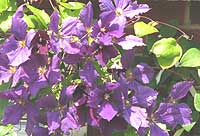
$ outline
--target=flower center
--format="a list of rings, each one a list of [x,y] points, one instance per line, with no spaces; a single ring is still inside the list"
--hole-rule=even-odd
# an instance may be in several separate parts
[[[71,36],[70,38],[70,42],[75,43],[80,43],[80,39],[76,36]]]
[[[45,74],[46,70],[46,67],[39,67],[38,69],[38,73],[41,75]]]
[[[123,14],[123,10],[121,8],[117,8],[115,11],[116,15],[119,16]]]
[[[106,28],[104,27],[99,30],[102,32],[106,32]]]
[[[24,46],[25,48],[26,44],[25,40],[23,41],[19,41],[19,47],[23,48]]]
[[[110,94],[106,94],[108,93],[104,94],[104,98],[105,100],[109,100],[110,96]]]
[[[16,67],[12,66],[9,67],[9,72],[13,74],[16,72]]]

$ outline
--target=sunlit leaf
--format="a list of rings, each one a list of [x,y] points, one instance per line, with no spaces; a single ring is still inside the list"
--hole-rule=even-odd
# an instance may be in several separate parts
[[[182,49],[180,45],[178,44],[174,38],[164,38],[160,40],[156,42],[155,42],[151,50],[150,51],[154,54],[155,54],[156,57],[158,62],[162,69],[167,69],[173,66],[178,62],[181,57],[182,53]]]
[[[139,21],[141,22],[136,22],[134,25],[134,31],[136,35],[137,36],[141,37],[151,34],[158,32],[157,27],[156,29],[153,25],[144,23],[145,22]]]

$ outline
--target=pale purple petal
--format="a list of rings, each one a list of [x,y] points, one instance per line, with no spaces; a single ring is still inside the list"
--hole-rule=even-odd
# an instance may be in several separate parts
[[[141,127],[148,127],[148,123],[149,123],[147,120],[147,115],[146,110],[147,109],[134,106],[132,106],[130,107],[125,110],[124,110],[123,114],[123,118],[133,127],[137,130]]]
[[[106,102],[102,105],[101,106],[99,112],[99,114],[102,118],[108,120],[106,121],[111,121],[115,116],[118,112],[116,107],[110,103],[108,102]]]
[[[129,50],[135,47],[140,46],[145,46],[145,45],[142,38],[137,37],[132,35],[129,35],[124,38],[119,40],[119,42],[117,44],[121,46],[124,50]]]
[[[8,52],[8,57],[10,61],[10,65],[13,66],[18,66],[28,60],[29,60],[29,58],[31,54],[31,50],[26,47],[22,48],[17,48],[17,50],[13,51],[9,53]]]

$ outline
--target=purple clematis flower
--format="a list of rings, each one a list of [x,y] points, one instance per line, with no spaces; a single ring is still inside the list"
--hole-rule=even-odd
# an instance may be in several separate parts
[[[60,31],[58,31],[59,17],[58,13],[55,10],[51,17],[51,21],[49,27],[49,28],[52,32],[50,36],[51,38],[50,43],[51,47],[51,51],[52,50],[57,53],[62,51],[63,49],[66,53],[71,54],[78,54],[80,51],[80,47],[81,49],[82,45],[80,37],[82,37],[81,33],[79,32],[81,31],[80,28],[82,27],[78,18],[74,17],[69,17],[63,20],[62,25],[62,27]]]
[[[191,109],[184,103],[175,103],[175,100],[181,99],[182,98],[186,96],[186,95],[193,83],[192,81],[181,81],[183,82],[179,82],[174,85],[170,94],[168,98],[166,103],[160,103],[160,104],[157,110],[153,113],[153,109],[155,108],[155,104],[152,105],[151,108],[148,108],[148,116],[150,131],[150,135],[153,136],[156,134],[160,135],[169,136],[168,132],[167,131],[160,128],[156,123],[162,123],[167,125],[173,128],[174,129],[178,124],[183,125],[190,124],[192,119],[191,115],[192,113]],[[144,130],[147,128],[140,128],[139,131],[140,135],[142,136],[146,134],[146,133]],[[184,93],[179,93],[182,92]]]
[[[35,125],[39,125],[38,124],[37,118],[39,117],[39,109],[30,102],[29,97],[30,96],[27,90],[28,89],[23,86],[21,86],[16,89],[15,90],[11,89],[0,93],[0,97],[3,99],[7,99],[15,103],[16,104],[8,106],[5,110],[5,115],[4,113],[3,122],[5,124],[18,124],[20,120],[23,116],[23,115],[27,114],[28,120],[27,119],[26,130],[27,134],[31,134],[33,129]]]
[[[98,115],[102,117],[104,119],[108,121],[110,121],[117,115],[119,111],[121,106],[122,98],[121,92],[122,88],[118,82],[114,83],[108,82],[103,86],[101,87],[97,87],[95,88],[90,90],[89,92],[88,101],[88,105],[89,107],[97,109],[97,111]]]
[[[31,55],[31,51],[30,42],[33,38],[35,34],[32,32],[31,31],[27,33],[26,31],[27,29],[27,25],[23,19],[23,6],[25,5],[23,5],[19,7],[14,15],[13,14],[12,21],[11,32],[13,33],[13,37],[10,37],[3,45],[1,50],[7,55],[11,66],[18,66],[28,60],[30,55]]]

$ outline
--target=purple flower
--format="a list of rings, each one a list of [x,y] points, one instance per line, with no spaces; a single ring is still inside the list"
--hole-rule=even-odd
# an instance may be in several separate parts
[[[106,46],[112,45],[115,41],[112,39],[116,38],[119,38],[124,35],[124,31],[126,20],[123,20],[125,19],[120,17],[118,18],[114,18],[113,14],[109,14],[108,16],[102,18],[94,24],[93,28],[92,35],[97,43],[102,44]]]
[[[173,128],[175,128],[178,124],[183,125],[190,124],[192,119],[191,116],[192,111],[191,110],[186,104],[182,103],[178,104],[166,103],[161,103],[159,107],[155,113],[155,117],[156,121],[158,121],[162,123],[166,124],[172,127]]]
[[[30,41],[33,39],[34,35],[34,33],[30,32],[28,33],[26,32],[27,28],[26,22],[22,19],[24,14],[23,13],[23,6],[25,5],[23,5],[19,7],[14,15],[13,14],[12,21],[11,32],[12,32],[15,38],[9,38],[8,41],[6,41],[2,47],[4,49],[1,49],[8,57],[11,66],[18,66],[28,60],[30,55],[31,55]]]

